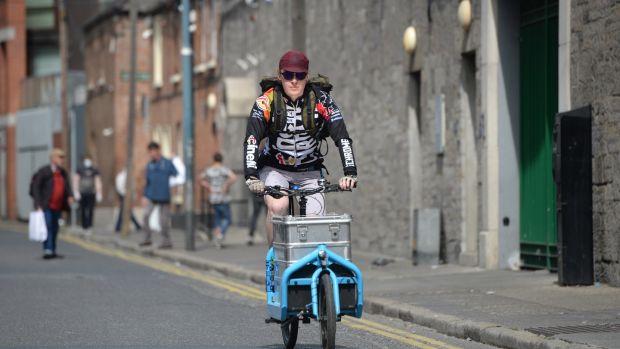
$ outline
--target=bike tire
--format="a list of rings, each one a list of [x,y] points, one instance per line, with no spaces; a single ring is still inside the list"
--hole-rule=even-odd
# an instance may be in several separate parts
[[[335,349],[336,321],[336,314],[333,290],[332,281],[328,273],[321,274],[320,283],[319,312],[319,318],[321,333],[321,343],[323,349]]]
[[[291,318],[287,324],[282,324],[281,327],[282,335],[285,349],[293,349],[296,344],[298,334],[299,322],[299,318]]]

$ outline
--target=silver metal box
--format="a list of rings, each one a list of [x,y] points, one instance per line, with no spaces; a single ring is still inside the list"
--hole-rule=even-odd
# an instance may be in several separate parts
[[[340,215],[332,214],[322,216],[300,217],[289,216],[274,216],[272,220],[273,224],[274,241],[273,244],[276,255],[277,261],[289,265],[295,262],[314,250],[318,245],[322,244],[326,245],[329,249],[348,260],[351,260],[351,249],[350,230],[351,216],[347,214]]]

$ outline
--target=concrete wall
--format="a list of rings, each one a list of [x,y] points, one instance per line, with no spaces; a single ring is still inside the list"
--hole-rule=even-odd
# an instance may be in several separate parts
[[[520,135],[519,124],[520,119],[519,32],[520,28],[519,3],[514,1],[498,1],[498,37],[500,65],[498,87],[498,131],[497,135],[500,155],[499,160],[499,227],[498,254],[499,268],[504,269],[510,267],[517,270],[519,266],[520,223],[520,180],[519,163]]]
[[[591,104],[593,117],[593,217],[595,268],[596,279],[620,287],[620,213],[620,182],[618,178],[620,163],[620,84],[620,26],[618,15],[620,11],[620,2],[598,0],[585,2],[572,2],[571,11],[570,63],[571,85],[570,93],[572,109]]]
[[[312,73],[321,73],[330,77],[334,84],[333,96],[343,112],[359,164],[360,189],[351,194],[333,195],[328,198],[328,211],[354,212],[354,242],[358,248],[401,256],[410,256],[411,209],[429,207],[440,208],[442,213],[442,258],[448,262],[458,262],[462,237],[462,155],[460,143],[462,98],[470,98],[462,92],[462,53],[468,52],[476,57],[480,35],[478,21],[474,20],[469,32],[463,30],[456,19],[458,3],[451,1],[432,1],[428,10],[426,2],[402,1],[314,1],[305,3],[305,45],[298,44],[301,29],[291,23],[293,11],[298,11],[300,6],[289,1],[275,0],[272,5],[261,2],[257,10],[241,6],[223,20],[223,76],[257,76],[274,75],[280,54],[293,47],[306,47]],[[241,162],[241,142],[245,129],[245,119],[229,119],[226,123],[226,136],[223,147],[235,161]],[[445,98],[446,126],[446,142],[443,156],[435,153],[435,97],[442,94]],[[410,83],[412,71],[419,71],[421,79],[419,119],[412,118],[409,109],[412,100]],[[418,47],[413,58],[404,53],[402,46],[403,30],[413,23],[418,31]],[[343,173],[334,143],[329,139],[330,150],[326,162],[333,182]],[[244,70],[236,61],[250,53],[262,58],[257,65]],[[410,150],[416,146],[420,163],[410,164]],[[481,147],[481,141],[472,140],[469,148]],[[470,126],[470,137],[478,133],[478,126]],[[479,14],[479,2],[474,2],[474,14]],[[418,132],[409,132],[414,127]]]
[[[19,175],[17,179],[17,197],[18,217],[21,219],[28,219],[29,215],[33,208],[33,201],[29,194],[29,188],[32,175],[41,167],[49,163],[49,154],[52,148],[52,135],[56,126],[60,121],[60,108],[58,104],[54,104],[31,109],[22,110],[17,113],[16,138],[17,142],[16,146],[17,172]],[[37,125],[37,127],[32,127],[32,125]]]

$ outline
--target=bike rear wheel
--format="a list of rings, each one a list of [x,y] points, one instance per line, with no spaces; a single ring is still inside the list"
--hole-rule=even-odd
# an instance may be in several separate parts
[[[299,318],[291,318],[281,325],[281,330],[285,349],[292,349],[295,347],[297,339],[299,324]]]
[[[321,274],[320,283],[319,308],[319,318],[321,333],[321,341],[323,349],[335,349],[336,319],[336,313],[332,283],[329,273]]]

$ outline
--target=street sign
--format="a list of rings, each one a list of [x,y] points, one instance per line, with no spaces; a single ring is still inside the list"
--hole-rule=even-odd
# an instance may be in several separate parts
[[[151,73],[149,72],[139,72],[139,71],[135,73],[135,77],[136,81],[150,81],[151,79]],[[120,74],[123,81],[128,81],[130,76],[130,72],[122,70]]]

